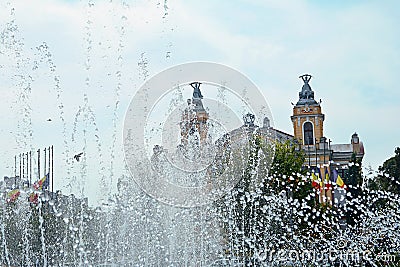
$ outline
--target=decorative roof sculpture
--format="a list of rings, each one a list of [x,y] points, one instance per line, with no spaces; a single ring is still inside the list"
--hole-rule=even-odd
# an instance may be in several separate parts
[[[189,84],[193,89],[192,103],[194,104],[194,111],[199,112],[207,113],[204,108],[201,99],[203,99],[203,96],[200,90],[200,87],[201,83],[199,82],[193,82]]]
[[[203,97],[201,93],[200,88],[201,83],[199,82],[194,82],[190,83],[190,84],[194,90],[193,93],[193,99],[203,99]]]
[[[318,105],[314,98],[314,90],[313,92],[309,84],[310,79],[311,81],[312,76],[308,74],[306,74],[299,76],[304,82],[301,92],[299,92],[299,99],[296,105],[307,105],[305,104],[312,105]]]

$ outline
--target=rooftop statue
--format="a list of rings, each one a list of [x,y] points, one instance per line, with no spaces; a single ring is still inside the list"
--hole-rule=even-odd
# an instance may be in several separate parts
[[[312,76],[308,74],[305,74],[298,77],[301,78],[303,80],[304,84],[302,87],[301,93],[300,91],[299,94],[299,100],[297,103],[297,105],[313,104],[317,104],[317,103],[314,99],[314,93],[311,88],[309,84],[310,79],[311,81]]]
[[[190,83],[190,84],[194,90],[193,93],[193,99],[203,99],[203,97],[201,93],[200,88],[201,83],[199,82],[194,82]]]
[[[255,119],[255,115],[251,114],[252,113],[247,113],[247,114],[243,116],[244,124],[247,127],[254,127],[255,125],[254,123]]]

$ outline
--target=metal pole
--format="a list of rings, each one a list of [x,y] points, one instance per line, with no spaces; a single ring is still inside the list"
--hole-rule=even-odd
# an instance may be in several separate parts
[[[24,178],[25,176],[25,159],[24,155],[25,157],[24,153],[21,154],[22,158],[22,177],[20,177],[21,182]]]
[[[334,200],[335,200],[334,195],[335,197],[334,191],[336,190],[334,190],[336,186],[332,183],[331,176],[332,178],[332,171],[330,167],[329,170],[329,175],[331,182],[331,186],[332,202],[332,207],[333,207],[335,203]],[[333,213],[333,208],[332,211]]]
[[[53,169],[54,165],[54,157],[53,159],[54,153],[54,148],[52,144],[51,149],[51,190],[53,194],[54,190],[54,167]]]
[[[21,178],[22,168],[21,153],[19,155],[19,163],[20,167],[19,170],[20,168],[19,173],[19,178]],[[16,176],[15,178],[15,186],[16,184]]]
[[[46,151],[46,147],[44,150],[44,175],[46,175],[46,158],[47,154]]]
[[[316,167],[318,165],[317,152],[317,140],[315,137],[315,155],[316,165],[315,163]]]
[[[26,152],[26,180],[28,180],[29,174],[29,154],[30,153]],[[25,184],[25,179],[24,182]]]
[[[14,179],[16,176],[16,166],[17,162],[16,164],[17,160],[16,158],[17,158],[15,154],[14,160],[15,158],[14,171]]]
[[[32,182],[32,151],[29,152],[30,164],[30,168],[29,183],[29,187],[31,186]]]
[[[331,139],[328,139],[328,143],[329,159],[329,163],[328,161],[329,169],[329,174],[330,180],[332,176],[332,171],[330,167],[331,162],[332,158],[331,145]],[[332,190],[331,188],[332,200],[332,207],[334,206],[335,202],[334,203],[335,199],[335,190],[334,185],[331,180],[331,186]],[[332,211],[333,213],[333,208]]]
[[[309,165],[308,163],[309,167],[309,169],[311,165],[310,162],[310,154],[309,143],[307,145],[308,153]]]
[[[48,173],[50,177],[51,163],[51,155],[50,151],[51,153],[50,148],[51,148],[49,145],[48,150]]]
[[[40,179],[40,149],[37,150],[38,154],[38,179]]]
[[[46,178],[46,182],[48,186],[50,182],[50,180],[48,182],[47,179],[50,179],[51,161],[51,155],[50,151],[51,153],[50,148],[51,148],[49,145],[48,150],[48,173],[47,171],[48,176]],[[49,186],[45,189],[48,190],[50,189]]]
[[[326,143],[326,139],[324,139],[324,144],[323,142],[324,150],[324,166],[325,164],[325,157]]]

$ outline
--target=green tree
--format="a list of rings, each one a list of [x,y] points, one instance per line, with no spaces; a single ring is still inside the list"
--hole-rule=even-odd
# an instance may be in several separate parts
[[[302,168],[305,158],[304,152],[301,150],[296,150],[295,146],[290,140],[285,142],[276,142],[275,147],[275,155],[272,164],[270,172],[270,176],[269,183],[274,192],[277,193],[281,192],[282,190],[289,191],[293,192],[293,197],[297,199],[303,198],[308,194],[311,187],[304,183],[303,178],[306,173],[306,169]]]
[[[254,134],[249,140],[250,146],[248,162],[241,179],[230,195],[221,200],[219,204],[229,203],[234,207],[235,221],[235,226],[229,229],[228,225],[223,226],[226,232],[235,232],[225,237],[230,243],[234,243],[233,247],[239,247],[237,256],[252,260],[256,249],[262,247],[266,241],[265,237],[277,240],[284,235],[291,235],[292,230],[302,234],[303,230],[308,228],[307,221],[303,218],[310,213],[311,207],[315,206],[314,192],[310,182],[306,175],[307,170],[303,168],[305,157],[304,152],[296,149],[295,144],[289,141],[268,144],[265,138]],[[287,202],[283,205],[266,200],[266,197],[277,197],[282,194],[286,195]],[[267,211],[272,209],[280,216],[267,216]],[[264,156],[274,152],[274,157]],[[233,199],[233,203],[227,201],[227,197]],[[309,207],[306,212],[305,207]]]
[[[393,198],[392,193],[398,195],[400,194],[400,149],[398,146],[395,150],[395,156],[392,157],[386,160],[378,169],[380,173],[369,182],[368,187],[371,192],[374,196],[372,203],[372,210],[384,210],[389,207],[391,207],[390,202]],[[385,192],[384,194],[378,193],[381,191]]]
[[[400,147],[395,148],[395,156],[388,159],[384,162],[382,166],[379,167],[379,171],[382,173],[376,178],[377,189],[387,191],[398,194],[400,193]]]
[[[304,167],[305,155],[304,150],[297,150],[295,144],[290,141],[284,142],[277,142],[276,146],[275,155],[272,165],[269,180],[270,185],[275,194],[285,192],[287,195],[289,210],[289,214],[284,209],[281,219],[285,224],[289,224],[295,234],[305,237],[316,234],[314,226],[318,224],[319,230],[319,234],[326,238],[331,236],[330,230],[335,222],[335,216],[333,216],[336,211],[334,207],[329,207],[325,204],[319,204],[317,193],[311,184],[308,169]],[[285,231],[284,228],[279,231]]]

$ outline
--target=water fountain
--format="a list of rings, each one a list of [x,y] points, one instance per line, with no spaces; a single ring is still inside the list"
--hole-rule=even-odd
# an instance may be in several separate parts
[[[315,203],[315,193],[311,187],[311,174],[305,170],[300,173],[283,173],[271,166],[275,149],[274,136],[260,123],[264,116],[247,114],[250,108],[234,103],[234,94],[229,94],[230,84],[218,84],[196,77],[187,77],[177,86],[173,83],[166,86],[172,96],[164,107],[168,110],[164,125],[151,127],[157,117],[145,122],[143,114],[136,113],[132,120],[135,126],[142,121],[148,124],[147,129],[141,129],[145,146],[142,152],[149,161],[149,172],[136,173],[142,165],[131,164],[129,156],[135,153],[138,135],[129,136],[130,127],[126,127],[125,140],[120,140],[124,107],[129,111],[124,88],[133,80],[138,83],[149,78],[149,61],[145,52],[140,52],[137,59],[138,77],[127,79],[126,56],[128,9],[135,9],[126,2],[116,3],[111,2],[105,7],[115,21],[116,38],[112,41],[94,34],[94,19],[97,11],[93,1],[88,1],[85,7],[83,73],[77,74],[79,92],[66,87],[50,46],[44,41],[32,49],[26,48],[14,14],[19,11],[10,3],[4,4],[7,21],[1,22],[0,49],[1,86],[12,92],[12,104],[6,119],[16,118],[17,126],[9,125],[11,139],[16,141],[13,147],[6,148],[6,154],[12,155],[27,151],[33,154],[33,166],[37,165],[37,146],[48,146],[47,140],[57,143],[55,159],[56,180],[63,176],[62,193],[47,193],[29,186],[21,186],[15,199],[5,202],[10,190],[2,187],[5,198],[0,207],[1,261],[6,266],[318,266],[352,266],[358,262],[363,266],[397,265],[399,261],[400,225],[400,200],[397,194],[370,189],[366,185],[375,175],[366,175],[362,193],[356,197],[348,196],[347,214],[355,214],[356,222],[343,229],[338,224],[343,211]],[[138,100],[144,102],[154,94],[157,99],[162,95],[155,93],[144,85]],[[161,11],[162,23],[166,24],[169,4],[165,1],[156,5]],[[89,204],[85,198],[92,191],[101,196],[97,204]],[[125,148],[128,168],[124,166],[122,142],[132,140]],[[181,117],[185,112],[194,124],[187,128]],[[54,124],[50,131],[42,121],[50,115]],[[48,103],[50,114],[40,114],[42,103]],[[35,181],[41,177],[35,166],[31,172]],[[37,203],[27,201],[32,194],[39,194]],[[99,70],[111,78],[105,80],[96,76]],[[213,99],[199,103],[213,93],[217,96]],[[200,110],[207,120],[197,121]],[[46,94],[47,99],[38,101],[38,94]],[[73,158],[76,153],[83,153],[79,161]],[[70,90],[81,97],[71,99]],[[18,172],[22,181],[29,174]],[[233,112],[231,106],[240,106],[239,112]],[[171,56],[171,51],[165,51],[167,61]],[[150,112],[153,107],[148,102],[145,106]],[[159,143],[154,141],[158,135],[163,138]],[[98,109],[95,101],[104,101]],[[202,134],[201,127],[206,127],[208,132]],[[165,46],[170,50],[171,44],[167,41]],[[190,101],[183,100],[188,93]],[[168,183],[180,185],[171,188]],[[7,159],[2,163],[11,165]],[[393,255],[398,258],[386,258]]]

